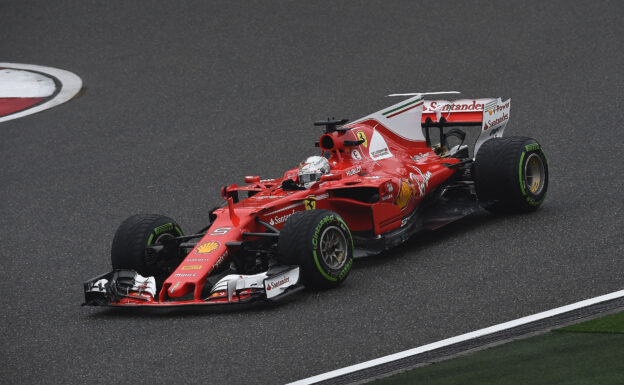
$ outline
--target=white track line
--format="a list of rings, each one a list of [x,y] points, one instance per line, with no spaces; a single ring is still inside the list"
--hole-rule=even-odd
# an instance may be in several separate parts
[[[612,293],[585,300],[525,317],[492,326],[422,346],[375,359],[304,379],[293,382],[286,385],[303,385],[312,384],[361,370],[402,359],[408,357],[454,344],[515,327],[554,316],[574,310],[610,300],[616,299],[624,296],[624,290],[620,290]]]

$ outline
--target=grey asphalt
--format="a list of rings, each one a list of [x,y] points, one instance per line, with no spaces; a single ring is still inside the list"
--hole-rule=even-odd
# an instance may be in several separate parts
[[[427,2],[236,2],[20,1],[0,0],[0,61],[38,64],[67,69],[81,76],[86,88],[79,98],[42,113],[0,124],[0,297],[3,363],[0,367],[1,383],[183,383],[276,384],[292,381],[624,288],[622,132],[624,6],[621,1]],[[141,212],[165,213],[177,219],[187,233],[205,225],[208,210],[219,202],[219,186],[242,181],[242,175],[277,176],[316,151],[313,145],[320,133],[310,122],[331,116],[355,119],[392,103],[384,94],[452,89],[463,91],[465,97],[512,97],[512,114],[506,135],[535,136],[547,151],[552,182],[543,208],[532,215],[501,217],[481,213],[439,231],[420,235],[389,253],[357,262],[350,277],[339,289],[326,292],[306,292],[279,306],[160,313],[124,312],[81,307],[82,281],[109,270],[109,247],[115,229],[126,216]]]

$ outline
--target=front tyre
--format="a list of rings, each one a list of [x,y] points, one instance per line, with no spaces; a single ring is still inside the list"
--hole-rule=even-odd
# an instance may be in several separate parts
[[[286,222],[280,232],[277,251],[277,257],[280,262],[300,266],[303,283],[306,287],[314,289],[324,289],[336,287],[347,278],[353,263],[353,243],[351,233],[343,219],[337,214],[328,210],[305,210],[293,214]]]
[[[177,243],[173,242],[167,242],[167,240],[183,235],[182,231],[177,223],[171,218],[155,214],[139,214],[130,217],[122,222],[115,234],[112,244],[111,253],[112,269],[132,269],[144,276],[155,276],[157,280],[163,280],[179,264],[180,260]],[[153,249],[147,249],[152,246],[162,246],[156,254]]]
[[[475,160],[474,169],[476,190],[479,201],[487,210],[495,212],[511,212],[522,213],[536,210],[544,201],[548,187],[548,167],[546,157],[539,143],[534,139],[522,137],[507,137],[503,138],[494,138],[487,141],[480,147]]]

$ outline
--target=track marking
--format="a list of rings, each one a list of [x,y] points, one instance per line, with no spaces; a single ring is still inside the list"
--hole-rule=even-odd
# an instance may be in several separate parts
[[[399,360],[405,358],[451,345],[509,329],[547,318],[603,302],[624,297],[624,290],[620,290],[615,292],[574,303],[532,315],[513,320],[464,334],[439,341],[404,351],[357,364],[293,382],[286,385],[304,385],[313,384],[369,368]]]
[[[3,70],[0,85],[0,99],[5,101],[4,105],[9,110],[4,114],[0,114],[0,122],[18,118],[36,113],[59,105],[73,98],[82,89],[82,80],[76,75],[66,70],[36,65],[12,63],[0,63],[0,69]]]

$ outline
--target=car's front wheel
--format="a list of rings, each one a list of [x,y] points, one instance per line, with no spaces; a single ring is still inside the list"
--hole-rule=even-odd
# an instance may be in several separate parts
[[[182,231],[177,223],[171,218],[155,214],[139,214],[130,217],[123,221],[116,232],[112,243],[111,258],[113,269],[132,269],[144,276],[155,276],[157,280],[162,280],[181,262],[177,243],[166,242],[168,240],[183,235]]]
[[[346,279],[351,269],[353,262],[353,243],[351,234],[347,225],[339,215],[329,210],[305,210],[293,214],[282,227],[278,243],[278,258],[282,263],[300,266],[303,283],[307,287],[314,289],[323,289],[335,287]]]

